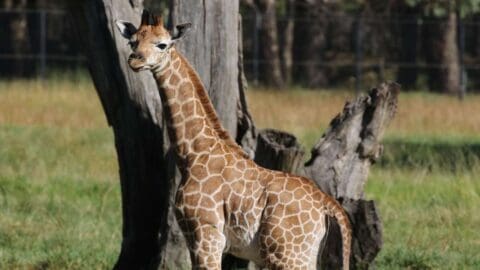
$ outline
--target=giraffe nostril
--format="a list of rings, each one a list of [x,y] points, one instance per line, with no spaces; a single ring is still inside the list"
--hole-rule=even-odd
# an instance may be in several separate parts
[[[130,59],[134,59],[143,60],[144,58],[143,54],[142,53],[138,53],[139,52],[135,53],[132,53],[129,57]]]

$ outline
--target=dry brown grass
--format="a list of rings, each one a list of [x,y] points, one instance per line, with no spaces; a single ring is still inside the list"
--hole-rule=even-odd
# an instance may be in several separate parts
[[[346,100],[353,99],[353,94],[346,92],[308,91],[288,91],[258,90],[248,90],[247,97],[250,111],[254,120],[259,128],[274,128],[290,132],[300,137],[301,140],[306,140],[312,143],[311,140],[320,135],[328,125],[330,121],[342,108]]]
[[[32,80],[20,80],[16,81],[0,82],[0,124],[66,127],[79,128],[88,128],[105,127],[107,126],[105,117],[101,107],[99,99],[94,90],[92,83],[83,80],[74,82],[64,80],[43,82]]]
[[[393,135],[406,135],[413,134],[443,137],[444,136],[459,136],[474,137],[480,135],[480,95],[469,95],[462,101],[454,97],[441,95],[414,93],[404,93],[400,98],[398,113],[388,134]]]
[[[273,127],[294,133],[310,143],[313,135],[319,136],[325,129],[332,118],[342,110],[346,100],[353,100],[354,94],[346,92],[312,91],[292,91],[286,92],[267,90],[250,90],[247,94],[250,110],[254,119],[260,128]],[[398,113],[388,130],[386,136],[394,137],[419,136],[428,138],[435,137],[456,137],[465,138],[478,137],[480,133],[480,95],[468,95],[463,102],[454,97],[427,93],[401,93],[399,102]]]
[[[0,82],[0,124],[53,126],[86,128],[107,127],[106,120],[98,98],[91,83],[86,80],[75,82],[63,80],[49,81],[45,83],[36,81],[22,80],[20,81]],[[249,108],[258,127],[263,128],[270,127],[288,131],[298,136],[309,144],[318,138],[328,125],[329,121],[342,110],[346,100],[353,100],[353,93],[344,91],[279,91],[255,89],[250,89],[247,93]],[[407,136],[438,137],[478,137],[480,133],[480,95],[469,95],[463,102],[451,96],[421,93],[401,93],[398,113],[392,124],[388,129],[386,136],[402,137]]]

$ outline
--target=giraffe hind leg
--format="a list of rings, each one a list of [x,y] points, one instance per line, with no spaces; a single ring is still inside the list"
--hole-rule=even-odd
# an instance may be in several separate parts
[[[267,269],[295,269],[310,270],[316,269],[314,264],[311,263],[311,258],[306,254],[310,255],[310,252],[306,252],[296,245],[292,239],[287,239],[280,226],[270,226],[265,224],[268,229],[264,229],[261,238],[261,253]],[[303,244],[309,240],[300,235],[296,240],[304,242]]]
[[[283,215],[284,205],[280,205],[273,208],[270,216],[263,222],[261,230],[260,239],[262,250],[262,254],[268,269],[301,269],[312,270],[316,269],[316,261],[320,243],[325,231],[324,217],[318,212],[310,211],[308,216],[300,217],[301,214],[292,211],[293,214],[287,216]]]

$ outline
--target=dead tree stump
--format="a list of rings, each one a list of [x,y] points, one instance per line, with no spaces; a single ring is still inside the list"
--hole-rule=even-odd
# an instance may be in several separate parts
[[[255,153],[255,162],[260,165],[266,168],[287,172],[296,173],[303,167],[303,160],[305,153],[302,146],[300,145],[295,136],[289,133],[272,129],[264,129],[259,132],[257,139],[257,145]]]
[[[359,97],[353,102],[347,102],[342,112],[331,121],[330,126],[311,151],[311,158],[303,166],[301,162],[304,155],[303,149],[294,136],[285,132],[269,129],[261,131],[258,135],[254,161],[267,168],[305,175],[316,182],[319,187],[325,192],[339,200],[348,213],[353,227],[352,258],[351,264],[354,268],[365,269],[369,268],[382,246],[382,224],[374,201],[364,199],[364,188],[371,164],[375,163],[382,153],[383,147],[380,142],[383,136],[384,131],[395,114],[400,86],[395,83],[384,83],[370,91],[368,95]],[[342,251],[340,231],[335,219],[329,219],[329,227],[327,236],[323,241],[317,264],[319,269],[340,269],[342,264]]]
[[[374,201],[364,201],[364,186],[366,182],[370,167],[381,155],[383,148],[381,141],[385,129],[394,116],[396,111],[400,86],[395,83],[383,83],[377,87],[371,90],[368,95],[357,98],[355,102],[346,104],[342,113],[338,115],[332,120],[328,129],[312,150],[312,156],[305,166],[305,174],[317,183],[321,189],[334,197],[342,203],[349,215],[353,226],[352,257],[352,266],[363,269],[369,267],[382,246],[382,225]],[[338,269],[341,264],[341,243],[338,225],[332,218],[323,250],[319,263],[322,269]]]

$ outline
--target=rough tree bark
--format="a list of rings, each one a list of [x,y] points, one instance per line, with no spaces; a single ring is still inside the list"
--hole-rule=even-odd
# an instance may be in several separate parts
[[[186,268],[190,262],[179,230],[171,213],[170,203],[175,190],[178,177],[165,132],[160,99],[153,77],[147,72],[133,73],[127,65],[129,50],[126,43],[114,27],[114,20],[119,18],[139,23],[143,1],[92,0],[76,0],[69,3],[81,45],[85,50],[90,71],[108,121],[114,133],[120,171],[123,217],[123,234],[122,249],[114,269],[155,269],[159,267],[174,269]],[[171,23],[192,22],[195,26],[180,48],[199,73],[208,90],[214,105],[224,125],[253,158],[257,149],[257,161],[268,167],[298,172],[309,175],[316,180],[332,179],[336,184],[328,189],[333,195],[344,196],[344,205],[349,209],[365,209],[365,211],[350,210],[355,226],[370,225],[364,219],[371,216],[362,214],[373,210],[368,203],[360,204],[356,201],[362,199],[361,195],[351,195],[349,185],[364,187],[358,181],[363,182],[376,147],[386,121],[369,121],[389,114],[382,94],[360,101],[364,106],[355,106],[350,110],[345,109],[344,117],[336,118],[325,138],[331,138],[337,147],[321,146],[333,143],[325,139],[319,145],[310,163],[304,168],[300,162],[303,152],[292,136],[265,130],[261,134],[257,148],[257,137],[253,123],[246,106],[244,91],[246,86],[242,71],[240,19],[238,13],[238,1],[226,0],[209,1],[185,0],[172,0],[171,5]],[[337,156],[323,154],[322,149],[329,149],[326,154],[348,149],[357,144],[355,151],[339,152]],[[323,171],[318,162],[326,158],[332,166]],[[355,136],[337,137],[329,133],[342,135],[345,130],[356,131]],[[364,174],[353,174],[339,173],[360,171]],[[351,199],[354,207],[348,206]],[[269,156],[268,151],[275,152]]]
[[[291,134],[276,130],[266,129],[259,132],[257,140],[257,144],[255,156],[255,162],[266,168],[287,172],[303,174],[303,161],[305,152],[297,140],[296,137]]]
[[[400,87],[395,83],[384,83],[371,90],[367,96],[357,98],[355,102],[346,104],[342,113],[336,116],[325,133],[312,150],[312,155],[310,159],[305,165],[305,174],[319,185],[321,189],[339,200],[349,214],[353,227],[352,255],[353,265],[360,268],[365,268],[370,265],[382,246],[382,228],[375,202],[364,200],[364,186],[366,182],[370,167],[382,154],[383,147],[380,142],[387,126],[395,115],[397,104],[397,99]],[[332,219],[333,226],[330,227],[322,257],[319,261],[324,269],[336,269],[341,263],[341,249],[339,229]]]
[[[172,162],[166,157],[168,146],[165,139],[160,98],[153,77],[147,73],[133,73],[126,63],[130,50],[122,36],[116,31],[114,20],[119,18],[139,23],[142,6],[140,1],[95,0],[79,1],[69,1],[69,6],[79,40],[87,58],[90,72],[109,124],[113,128],[120,172],[120,180],[122,195],[123,224],[121,252],[114,269],[148,269],[158,264],[158,255],[165,241],[166,229],[165,223],[172,175]]]
[[[173,25],[185,22],[191,22],[193,26],[188,35],[186,41],[179,44],[179,48],[190,62],[201,78],[223,125],[243,147],[249,155],[253,158],[255,146],[255,130],[247,108],[244,93],[245,81],[243,76],[243,65],[241,57],[241,21],[239,13],[239,0],[204,1],[192,0],[171,0],[170,4],[171,16],[169,24]],[[174,215],[170,208],[169,223],[173,223],[170,233],[173,237],[168,241],[163,265],[172,269],[176,269],[187,261],[189,264],[189,259],[184,256],[179,256],[184,250],[183,240],[178,227],[174,222]],[[170,194],[173,201],[175,190]],[[177,176],[176,187],[179,180]]]

